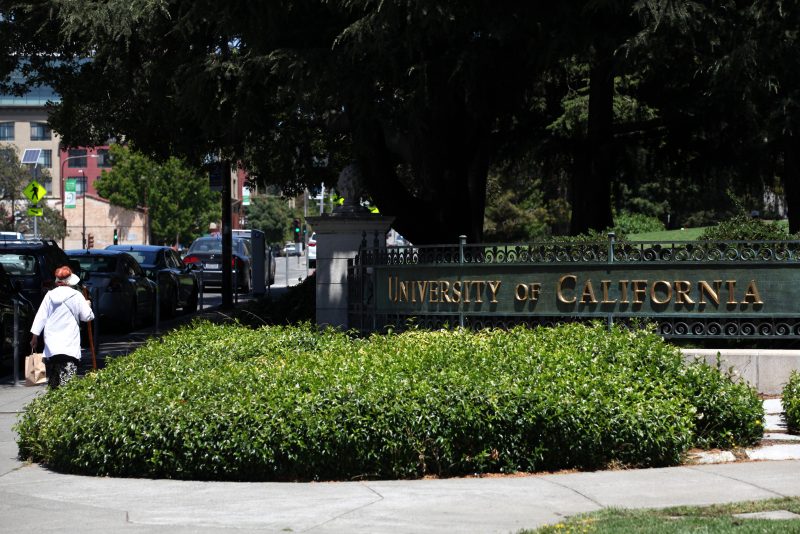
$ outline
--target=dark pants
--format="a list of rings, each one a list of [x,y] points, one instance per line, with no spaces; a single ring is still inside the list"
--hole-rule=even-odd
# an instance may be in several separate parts
[[[49,387],[54,389],[64,385],[76,375],[77,371],[78,359],[64,354],[57,354],[45,359],[45,365],[48,383]]]

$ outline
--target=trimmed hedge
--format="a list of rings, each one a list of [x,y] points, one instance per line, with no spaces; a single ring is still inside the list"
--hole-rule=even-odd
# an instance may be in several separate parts
[[[762,435],[762,404],[752,389],[733,382],[708,365],[684,365],[678,351],[650,332],[574,324],[551,328],[480,331],[416,331],[361,339],[331,330],[319,332],[310,326],[249,329],[242,326],[198,323],[151,342],[128,356],[111,361],[105,369],[34,400],[16,425],[20,455],[64,472],[99,475],[225,480],[296,480],[448,476],[475,473],[600,468],[611,465],[660,466],[677,464],[689,447],[754,444]]]
[[[782,401],[788,429],[793,432],[800,432],[800,373],[793,371],[787,384],[782,392]]]

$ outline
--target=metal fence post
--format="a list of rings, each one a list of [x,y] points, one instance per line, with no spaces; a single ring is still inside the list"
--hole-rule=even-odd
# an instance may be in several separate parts
[[[608,243],[608,263],[613,265],[614,261],[614,255],[615,233],[610,231],[608,234],[609,245]],[[613,313],[609,313],[607,319],[607,326],[610,331],[613,326]]]
[[[464,251],[467,239],[466,235],[459,235],[459,264],[465,264],[465,256]],[[463,306],[459,305],[459,324],[462,329],[465,325],[465,319],[463,310]]]
[[[154,324],[154,330],[155,334],[159,334],[160,316],[160,285],[158,275],[156,275],[155,295]]]
[[[100,289],[94,286],[90,291],[90,297],[94,306],[93,310],[95,317],[93,321],[94,325],[93,329],[93,333],[95,350],[99,352],[99,338],[100,320],[99,313],[100,293]]]
[[[19,317],[20,313],[19,306],[19,302],[17,299],[13,299],[14,308],[13,329],[14,327],[13,342],[13,385],[17,387],[19,378],[20,360],[19,335]]]

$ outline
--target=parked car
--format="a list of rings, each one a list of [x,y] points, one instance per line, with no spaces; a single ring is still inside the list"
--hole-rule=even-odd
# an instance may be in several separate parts
[[[47,290],[53,289],[55,280],[54,272],[57,267],[71,264],[67,255],[53,240],[0,240],[0,264],[11,278],[12,282],[20,285],[21,292],[37,310]]]
[[[315,268],[316,266],[317,249],[316,248],[317,243],[316,238],[316,233],[312,232],[307,244],[307,256],[308,264],[309,268]]]
[[[294,243],[286,243],[282,251],[282,256],[300,256],[301,254],[300,249],[298,245]]]
[[[204,286],[221,286],[222,280],[222,239],[218,237],[200,237],[193,242],[183,260],[184,264],[197,264],[202,266],[202,276]],[[233,282],[241,291],[246,293],[250,291],[252,278],[252,255],[249,241],[241,238],[232,238],[232,272]]]
[[[67,250],[67,256],[79,263],[82,284],[90,290],[90,294],[96,299],[92,306],[101,323],[114,326],[128,331],[135,330],[137,326],[151,323],[155,315],[156,283],[149,279],[134,257],[125,252],[117,250],[89,249]]]
[[[105,250],[117,250],[126,252],[136,259],[149,278],[158,283],[159,299],[162,314],[168,317],[174,316],[178,307],[186,313],[190,313],[196,311],[198,303],[199,289],[199,282],[195,264],[191,263],[183,263],[177,251],[167,246],[145,245],[108,245]]]
[[[265,248],[265,284],[268,285],[274,284],[275,280],[277,266],[275,257],[277,255],[274,251],[274,247],[265,242],[264,244]],[[251,250],[253,249],[252,238],[252,230],[248,229],[232,229],[232,236],[235,238],[239,238],[249,240],[251,245]]]
[[[20,356],[26,355],[29,349],[30,327],[36,311],[30,301],[19,291],[20,283],[15,283],[0,263],[0,337],[0,362],[11,361],[13,354],[13,345],[15,334],[14,326],[15,300],[19,303],[18,311],[19,315],[16,334],[18,337]]]

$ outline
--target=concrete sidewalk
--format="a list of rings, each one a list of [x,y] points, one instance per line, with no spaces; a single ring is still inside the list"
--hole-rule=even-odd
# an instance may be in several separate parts
[[[592,472],[509,477],[463,478],[436,480],[305,483],[243,483],[104,478],[64,475],[18,461],[15,437],[11,428],[18,412],[45,388],[0,384],[0,532],[83,532],[92,533],[137,532],[218,532],[236,528],[236,532],[393,533],[459,532],[464,533],[510,533],[560,521],[569,516],[608,507],[665,507],[677,505],[701,505],[800,495],[800,460],[754,461],[653,469]]]

